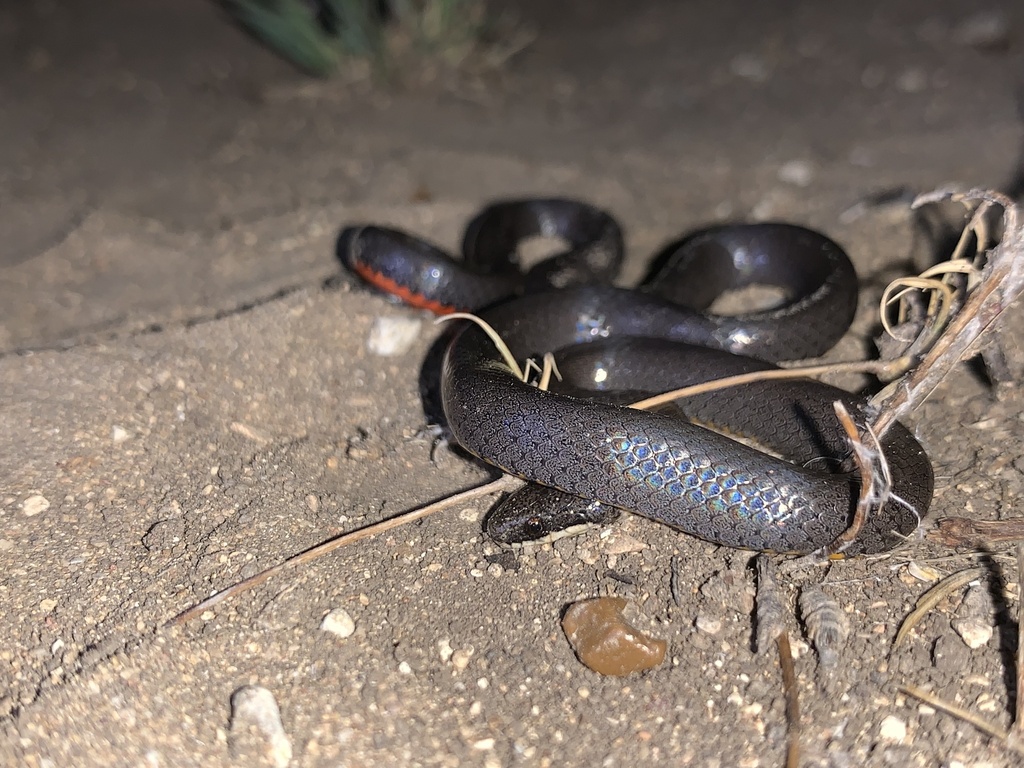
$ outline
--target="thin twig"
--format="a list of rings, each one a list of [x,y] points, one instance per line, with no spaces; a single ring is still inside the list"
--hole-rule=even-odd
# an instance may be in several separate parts
[[[919,597],[914,609],[903,621],[894,640],[892,650],[896,649],[923,618],[929,612],[945,597],[975,580],[981,578],[983,572],[981,568],[971,568],[951,575],[936,584]]]
[[[905,373],[913,362],[912,359],[899,358],[895,360],[884,361],[878,360],[840,362],[819,365],[760,370],[721,378],[688,386],[646,398],[629,405],[632,409],[647,410],[680,399],[719,390],[762,381],[795,379],[842,373],[862,373],[874,375],[884,381],[889,381]]]
[[[991,549],[1000,544],[1024,541],[1024,518],[1013,518],[991,521],[984,521],[961,517],[949,517],[939,520],[935,529],[928,534],[927,538],[949,548],[968,547]]]
[[[289,567],[306,564],[342,547],[423,518],[449,507],[482,496],[505,491],[512,492],[526,483],[522,480],[506,474],[493,482],[452,495],[438,501],[357,530],[327,540],[309,549],[288,558],[282,562],[218,592],[205,600],[180,613],[167,622],[165,626],[182,624],[229,598],[255,587]]]
[[[788,731],[786,764],[787,768],[798,768],[800,755],[800,708],[795,670],[788,632],[783,631],[776,639],[780,665],[783,680],[786,702],[786,711],[788,726]]]
[[[848,528],[827,547],[827,554],[831,556],[841,553],[856,539],[873,508],[880,508],[888,499],[891,485],[887,482],[888,474],[883,452],[878,448],[870,448],[863,442],[857,427],[845,406],[840,400],[833,404],[837,418],[847,435],[860,476],[860,487],[858,499],[852,522]],[[876,473],[876,462],[880,467]]]
[[[490,339],[506,364],[520,381],[526,381],[527,373],[517,362],[508,347],[498,332],[488,323],[478,316],[470,313],[455,312],[436,318],[433,324],[437,325],[454,320],[468,320],[476,324]]]
[[[1024,749],[1008,739],[1009,734],[1005,730],[973,713],[924,690],[912,685],[899,686],[900,691],[946,713],[965,721],[984,733],[998,740],[1015,751],[1024,754]]]
[[[781,593],[774,572],[774,564],[764,552],[756,556],[757,587],[755,608],[756,628],[756,642],[758,651],[763,652],[770,642],[774,642],[778,653],[783,683],[783,692],[786,703],[787,725],[787,758],[786,765],[795,768],[799,763],[800,722],[799,694],[785,617],[787,612],[782,603]]]
[[[1024,544],[1019,543],[1016,548],[1016,563],[1018,588],[1017,623],[1017,641],[1016,664],[1015,718],[1011,731],[1013,741],[1020,742],[1024,737]]]

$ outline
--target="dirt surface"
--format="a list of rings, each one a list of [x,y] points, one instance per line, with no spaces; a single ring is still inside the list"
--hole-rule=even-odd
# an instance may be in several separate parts
[[[336,277],[335,240],[342,225],[360,220],[397,224],[454,247],[465,221],[490,199],[531,194],[582,196],[614,211],[627,229],[632,280],[658,246],[711,221],[776,218],[816,226],[847,247],[863,279],[862,311],[837,356],[863,353],[881,285],[929,250],[904,203],[857,206],[880,191],[929,189],[948,183],[1006,188],[1017,176],[1022,138],[1016,99],[1024,47],[1024,15],[1019,4],[910,0],[850,4],[705,2],[528,2],[519,11],[538,36],[501,74],[385,91],[357,78],[322,85],[305,80],[224,22],[213,3],[39,1],[0,9],[0,409],[0,763],[25,766],[284,764],[284,755],[229,735],[232,693],[244,685],[263,685],[277,700],[294,765],[781,765],[786,716],[776,659],[752,650],[752,555],[717,548],[638,518],[524,554],[503,553],[480,533],[486,499],[394,531],[277,578],[178,629],[162,623],[208,594],[320,541],[478,482],[489,473],[444,449],[434,454],[417,379],[436,332],[425,322],[410,350],[389,359],[369,353],[366,342],[377,317],[416,317]],[[794,585],[819,583],[848,612],[852,635],[837,673],[821,679],[807,644],[797,641],[805,765],[1014,765],[1013,757],[968,726],[904,697],[897,686],[917,683],[1004,726],[1010,722],[1017,585],[1003,553],[986,559],[998,599],[992,640],[971,651],[951,625],[971,612],[959,593],[942,603],[898,652],[888,653],[898,624],[927,585],[909,572],[910,561],[950,574],[977,560],[916,541],[887,559],[853,561],[802,574]],[[1013,516],[1021,488],[1024,397],[1010,386],[999,397],[965,368],[915,418],[937,472],[935,515]],[[629,597],[638,627],[669,641],[669,662],[647,674],[621,679],[600,677],[579,665],[558,626],[566,603],[602,593]],[[339,607],[351,614],[356,632],[344,640],[319,628],[325,614]],[[995,37],[970,37],[979,20],[997,21]],[[1022,331],[1018,312],[1007,320],[1009,336]]]

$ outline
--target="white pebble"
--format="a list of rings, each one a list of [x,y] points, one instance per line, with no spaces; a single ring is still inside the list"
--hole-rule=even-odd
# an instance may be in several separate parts
[[[344,609],[340,608],[336,608],[327,613],[321,622],[320,629],[324,631],[329,632],[343,639],[352,636],[355,630],[355,622],[351,615]]]
[[[907,726],[905,722],[898,717],[890,715],[885,718],[880,725],[879,730],[879,735],[882,740],[897,743],[903,743],[907,736]]]
[[[777,175],[781,181],[800,187],[807,187],[812,182],[814,175],[814,168],[813,164],[805,160],[793,160],[783,164],[778,170]]]
[[[41,495],[36,494],[26,498],[22,504],[22,510],[24,515],[30,517],[37,515],[49,509],[50,503],[48,499]]]
[[[989,623],[972,617],[957,619],[952,622],[953,628],[968,647],[973,650],[986,645],[993,636],[993,628]]]
[[[258,686],[243,686],[233,693],[231,699],[232,710],[230,728],[233,749],[236,753],[244,751],[246,741],[255,737],[263,743],[266,756],[275,768],[286,768],[292,757],[292,747],[282,725],[279,708],[273,695],[268,689]]]
[[[400,355],[408,351],[418,338],[422,322],[418,317],[397,316],[393,317],[378,317],[372,326],[366,348],[372,353],[381,356],[395,356]]]
[[[584,544],[579,544],[575,553],[580,561],[587,565],[595,565],[600,559],[600,555],[595,549]]]
[[[453,667],[457,670],[461,671],[466,669],[475,650],[471,648],[467,648],[465,649],[458,649],[454,651],[451,659]]]
[[[713,635],[721,631],[722,627],[722,621],[708,617],[699,614],[695,621],[696,628],[705,633]]]
[[[122,426],[114,425],[111,429],[111,438],[115,443],[122,442],[128,439],[129,435],[127,431]]]
[[[442,661],[446,663],[451,659],[454,652],[449,639],[443,638],[437,642],[437,644],[439,655]]]
[[[645,544],[637,539],[629,535],[618,530],[613,530],[607,537],[603,537],[605,554],[612,555],[626,554],[639,552],[646,548]]]

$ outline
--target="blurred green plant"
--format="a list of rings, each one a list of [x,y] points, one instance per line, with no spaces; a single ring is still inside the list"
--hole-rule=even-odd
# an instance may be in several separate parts
[[[484,3],[479,0],[390,0],[389,7],[394,16],[397,33],[404,36],[415,52],[425,55],[438,57],[450,64],[458,64],[465,60],[489,30],[489,22]]]
[[[335,72],[345,57],[375,58],[381,50],[381,36],[384,17],[378,3],[371,0],[326,0],[314,2],[307,0],[222,0],[226,10],[247,32],[302,70],[320,77],[326,77]]]
[[[434,58],[455,66],[465,61],[489,31],[493,31],[483,0],[220,0],[228,12],[246,31],[302,70],[319,77],[328,77],[337,71],[346,59],[367,59],[378,71],[389,72],[400,66],[395,60],[406,54]]]

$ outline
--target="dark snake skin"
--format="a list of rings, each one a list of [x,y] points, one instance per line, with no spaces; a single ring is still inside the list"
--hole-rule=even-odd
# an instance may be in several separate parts
[[[517,243],[535,233],[567,239],[568,250],[509,287],[517,293],[535,289],[480,313],[501,335],[517,359],[554,350],[568,392],[546,392],[517,381],[482,331],[469,323],[454,337],[445,355],[441,385],[444,410],[455,439],[470,452],[505,471],[568,494],[631,511],[725,546],[805,554],[826,547],[849,526],[859,482],[850,470],[848,445],[834,414],[832,402],[841,398],[856,416],[866,417],[863,399],[814,381],[761,382],[688,399],[678,405],[686,420],[597,401],[629,402],[645,395],[736,373],[773,367],[767,361],[821,355],[846,331],[856,306],[856,277],[842,249],[816,232],[785,224],[732,225],[705,230],[685,240],[641,290],[623,290],[602,284],[620,263],[622,236],[608,215],[574,200],[504,202],[484,210],[467,232],[468,262],[486,263],[488,253],[506,274],[512,270]],[[882,552],[899,544],[918,527],[932,496],[932,471],[924,451],[908,430],[898,425],[882,441],[892,476],[893,498],[873,514],[846,554]],[[704,311],[722,291],[752,284],[778,285],[788,298],[781,308],[735,316],[714,315]],[[359,242],[361,229],[348,236],[346,263],[363,276],[379,274],[398,283],[389,260],[371,261],[374,250],[397,254],[400,245],[381,246],[377,227],[372,241]],[[473,296],[444,304],[468,306]],[[538,273],[541,285],[527,286]]]

